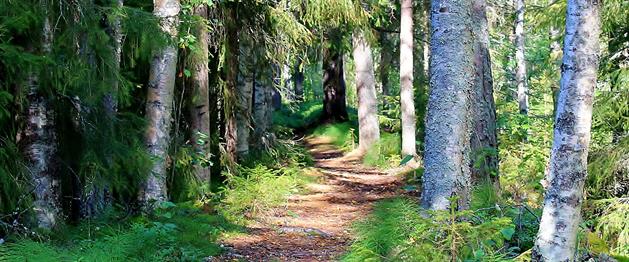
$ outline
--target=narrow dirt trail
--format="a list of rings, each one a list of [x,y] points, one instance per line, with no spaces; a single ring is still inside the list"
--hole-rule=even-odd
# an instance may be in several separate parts
[[[316,173],[310,175],[317,176],[317,182],[307,186],[307,193],[291,196],[287,205],[268,212],[248,227],[248,234],[225,239],[223,243],[227,249],[226,254],[221,257],[220,261],[335,261],[346,251],[352,240],[351,227],[353,222],[369,214],[373,202],[399,194],[400,180],[397,176],[387,174],[379,170],[362,166],[358,160],[346,157],[325,138],[308,138],[306,144],[315,160]]]

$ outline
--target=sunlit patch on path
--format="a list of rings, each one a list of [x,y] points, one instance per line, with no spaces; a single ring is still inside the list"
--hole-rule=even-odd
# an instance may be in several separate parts
[[[352,242],[351,224],[369,213],[373,202],[399,194],[400,180],[397,176],[390,175],[377,169],[361,166],[359,161],[350,157],[346,157],[325,138],[306,138],[306,145],[315,160],[315,169],[307,174],[317,178],[315,183],[308,185],[306,194],[291,196],[287,205],[268,212],[248,227],[248,234],[231,237],[222,241],[228,251],[218,260],[225,261],[328,261],[338,259]]]

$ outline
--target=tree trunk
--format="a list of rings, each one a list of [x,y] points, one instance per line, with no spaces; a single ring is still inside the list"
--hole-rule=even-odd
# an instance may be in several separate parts
[[[254,52],[255,44],[248,34],[241,34],[239,43],[238,80],[237,84],[238,112],[236,116],[237,134],[237,153],[238,157],[245,157],[249,152],[249,142],[251,130],[252,99],[253,85],[254,87],[257,54]]]
[[[498,169],[496,119],[496,109],[493,94],[493,82],[489,49],[489,33],[486,12],[486,4],[485,0],[473,0],[472,12],[473,26],[475,40],[474,53],[475,80],[472,94],[474,99],[471,108],[473,116],[472,125],[473,132],[470,138],[471,148],[470,166],[472,173],[472,183],[475,184],[485,182],[489,182],[499,189],[499,181],[497,173]]]
[[[436,210],[447,210],[450,205],[449,197],[458,196],[459,210],[469,207],[470,183],[469,156],[470,148],[471,114],[470,109],[475,76],[471,8],[471,1],[463,0],[434,0],[431,6],[431,34],[430,90],[426,123],[425,151],[424,162],[425,169],[423,179],[422,204],[424,208]]]
[[[146,113],[148,124],[145,139],[149,154],[153,157],[154,161],[140,197],[142,202],[147,203],[153,201],[161,202],[167,200],[167,192],[166,183],[168,164],[168,149],[170,141],[170,135],[172,124],[172,112],[174,100],[174,91],[177,57],[177,47],[174,39],[177,35],[178,17],[180,5],[178,0],[155,1],[153,13],[159,20],[162,31],[170,36],[173,42],[154,53],[151,63],[147,94]]]
[[[429,32],[430,24],[430,12],[431,4],[430,0],[423,0],[423,13],[424,17],[423,22],[424,29],[423,40],[423,54],[424,72],[426,79],[430,79],[429,72],[430,47],[430,30]]]
[[[200,4],[194,8],[194,15],[202,20],[193,26],[193,32],[198,42],[198,49],[188,56],[187,67],[191,69],[192,75],[190,80],[191,90],[190,112],[191,136],[195,153],[204,160],[209,160],[210,122],[210,118],[209,105],[210,101],[209,92],[209,38],[209,34],[206,25],[206,21],[208,17],[208,10],[206,4]],[[203,184],[204,190],[209,190],[210,180],[210,166],[204,161],[200,161],[195,164],[194,169],[194,173],[197,180]]]
[[[371,49],[362,32],[355,32],[353,38],[353,53],[355,68],[356,91],[358,99],[359,144],[359,151],[365,152],[377,143],[380,138],[380,132],[378,114],[378,106],[375,85],[374,69]]]
[[[401,4],[400,49],[400,92],[401,114],[402,136],[402,150],[401,152],[404,157],[409,155],[416,156],[416,122],[414,101],[413,78],[413,9],[412,0],[402,0]]]
[[[238,102],[237,95],[238,59],[239,54],[238,37],[238,31],[236,6],[239,3],[234,3],[228,7],[226,23],[225,56],[225,83],[223,93],[224,97],[223,101],[224,117],[225,124],[224,129],[225,149],[226,153],[225,158],[228,169],[236,161],[237,143],[237,127],[236,122],[237,104]]]
[[[295,97],[297,101],[303,101],[304,99],[304,87],[303,83],[305,78],[303,68],[303,62],[301,58],[298,58],[296,62],[295,63],[293,70],[293,81],[294,87]]]
[[[274,81],[275,77],[274,66],[269,66],[270,62],[262,57],[264,53],[262,48],[258,48],[255,52],[259,55],[255,68],[260,69],[256,72],[255,76],[253,100],[253,120],[254,132],[252,138],[253,145],[254,145],[260,149],[268,149],[273,143],[274,137],[270,131],[272,125],[273,101],[272,101],[276,83]]]
[[[324,93],[323,110],[321,117],[321,122],[341,122],[349,120],[346,105],[346,88],[343,69],[343,55],[333,48],[326,48],[323,53],[323,68],[324,72],[323,79],[323,89]]]
[[[23,148],[27,165],[27,169],[31,176],[31,182],[33,186],[34,200],[33,205],[37,226],[44,229],[51,229],[56,225],[60,217],[59,194],[59,182],[55,175],[55,158],[57,151],[57,142],[55,130],[55,115],[50,102],[39,81],[40,77],[36,69],[32,68],[27,80],[28,90],[27,98],[29,105],[26,114],[26,124],[18,140]],[[44,19],[40,51],[44,56],[51,52],[53,36],[53,31],[47,13]]]
[[[380,37],[379,39],[381,48],[380,55],[380,59],[379,68],[378,68],[382,91],[383,97],[390,96],[391,92],[391,83],[389,80],[389,72],[392,62],[393,57],[392,56],[389,48],[391,48],[390,40],[388,38],[388,33],[384,32],[380,32]],[[382,101],[382,105],[385,110],[387,109],[387,100],[383,98]]]
[[[545,179],[547,185],[544,201],[544,207],[539,230],[532,255],[533,261],[574,261],[577,234],[581,217],[581,207],[583,199],[583,188],[587,173],[587,162],[592,120],[592,107],[594,90],[596,86],[599,55],[599,35],[600,31],[599,10],[601,3],[597,1],[583,0],[568,0],[566,22],[566,29],[558,106],[555,121],[553,145],[551,154],[549,171]]]
[[[561,61],[560,58],[562,54],[561,47],[559,43],[558,38],[560,33],[558,29],[551,27],[549,31],[550,43],[550,60],[552,64],[554,70],[556,65],[558,64],[554,61]],[[559,88],[557,84],[552,84],[551,89],[553,101],[553,116],[556,116]],[[555,71],[556,72],[560,72],[559,70]]]
[[[85,192],[81,210],[84,216],[89,217],[93,217],[102,213],[111,203],[110,180],[100,174],[99,177],[92,179],[97,183],[86,183]],[[105,127],[106,139],[112,139],[115,135],[115,127],[114,125],[117,112],[118,102],[116,97],[119,91],[119,83],[117,77],[111,76],[111,91],[104,96],[103,101],[104,112],[106,119]],[[120,66],[122,55],[122,41],[123,35],[120,17],[116,16],[108,26],[107,31],[108,35],[113,39],[111,45],[113,52],[114,63],[112,71],[114,76],[120,72]],[[113,168],[113,151],[106,152],[105,161],[109,168]],[[125,5],[123,0],[116,0],[112,3],[114,8],[121,8]]]
[[[517,85],[517,91],[519,110],[521,114],[527,115],[529,110],[528,105],[528,96],[527,77],[525,55],[525,43],[524,36],[525,38],[524,25],[524,15],[525,9],[524,0],[515,0],[516,15],[515,28],[516,65],[516,74],[515,74]]]

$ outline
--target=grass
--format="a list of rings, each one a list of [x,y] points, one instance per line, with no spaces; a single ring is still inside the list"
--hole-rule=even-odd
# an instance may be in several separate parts
[[[507,248],[507,243],[513,239],[515,228],[510,217],[496,216],[479,212],[450,210],[437,212],[427,211],[422,212],[415,198],[397,197],[376,203],[372,214],[364,220],[357,223],[354,228],[357,238],[351,246],[349,251],[341,260],[346,261],[503,261],[516,255],[512,248]]]
[[[214,242],[222,231],[239,230],[239,227],[232,224],[220,216],[209,214],[189,203],[175,204],[167,202],[148,216],[138,217],[132,219],[119,221],[100,221],[86,222],[76,226],[68,226],[55,233],[49,241],[38,241],[26,238],[16,239],[0,246],[0,260],[5,261],[199,261],[206,257],[220,254],[221,248]]]
[[[286,203],[289,195],[299,192],[310,179],[301,172],[313,163],[312,159],[303,147],[292,141],[278,141],[277,146],[267,151],[253,151],[237,168],[237,174],[228,174],[226,183],[215,202],[210,206],[193,201],[178,203],[164,202],[150,214],[128,217],[126,213],[117,213],[113,211],[99,220],[89,220],[77,226],[67,226],[57,229],[49,235],[36,238],[25,236],[7,239],[7,243],[0,245],[0,261],[201,261],[210,256],[215,256],[223,252],[216,240],[221,236],[239,233],[249,219],[269,209]]]
[[[368,166],[375,166],[383,168],[388,168],[398,166],[402,160],[401,155],[401,138],[400,134],[396,133],[390,133],[381,131],[381,135],[380,140],[377,144],[367,151],[363,159],[363,163]]]

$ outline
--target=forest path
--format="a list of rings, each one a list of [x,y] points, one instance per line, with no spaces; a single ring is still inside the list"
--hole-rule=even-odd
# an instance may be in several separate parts
[[[308,175],[316,177],[316,182],[309,184],[305,193],[291,196],[286,206],[274,209],[264,214],[248,227],[248,234],[231,237],[222,241],[228,251],[220,259],[220,261],[333,261],[338,259],[347,249],[353,239],[350,230],[352,223],[369,214],[373,202],[398,195],[400,190],[401,180],[398,176],[388,174],[380,170],[363,166],[358,159],[346,156],[331,144],[329,139],[318,137],[310,137],[304,141],[315,161],[315,168]]]

